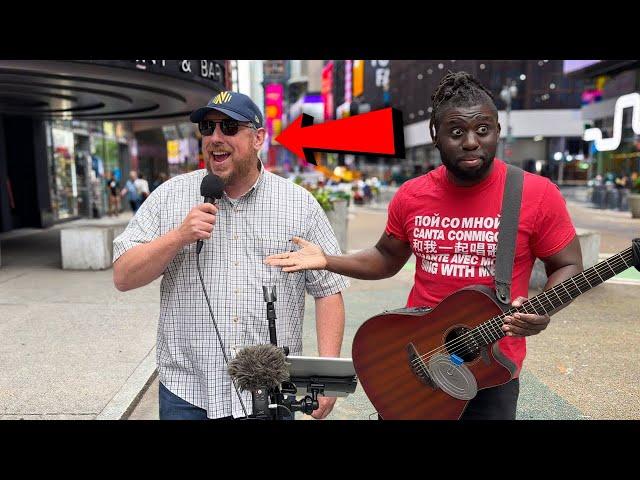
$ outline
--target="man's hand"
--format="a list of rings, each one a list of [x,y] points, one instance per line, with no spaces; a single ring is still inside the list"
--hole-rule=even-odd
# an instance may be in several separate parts
[[[522,313],[515,313],[514,315],[505,317],[505,323],[501,329],[505,331],[507,336],[520,337],[528,336],[537,334],[546,328],[550,321],[549,315],[526,314]],[[528,299],[524,297],[518,297],[512,302],[512,306],[519,307]]]
[[[337,397],[332,397],[318,396],[319,408],[313,411],[311,415],[314,419],[321,420],[327,417],[332,410],[336,401]]]
[[[285,272],[294,272],[302,270],[321,270],[326,268],[327,264],[327,259],[322,249],[318,246],[299,237],[293,237],[292,242],[303,248],[295,252],[290,252],[272,255],[265,258],[264,263],[268,265],[284,267],[281,271]]]
[[[193,243],[199,240],[204,240],[210,238],[216,221],[216,215],[218,210],[215,205],[208,203],[202,203],[193,208],[176,231],[179,239],[183,246]]]

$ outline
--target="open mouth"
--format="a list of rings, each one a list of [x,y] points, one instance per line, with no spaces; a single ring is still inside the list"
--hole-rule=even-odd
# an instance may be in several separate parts
[[[218,163],[222,163],[223,162],[230,157],[230,153],[226,152],[216,152],[218,153],[211,152],[210,155],[214,162]]]

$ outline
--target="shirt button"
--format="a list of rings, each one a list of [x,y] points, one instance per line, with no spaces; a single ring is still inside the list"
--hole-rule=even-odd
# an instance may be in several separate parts
[[[239,262],[233,262],[234,267],[235,266],[239,266]]]
[[[239,319],[238,317],[233,317],[233,322],[236,323],[240,320]],[[233,347],[235,351],[235,349],[237,347]]]
[[[232,237],[235,241],[236,239],[237,241],[238,237],[237,235],[233,235],[233,237]]]
[[[240,292],[240,289],[234,289],[234,293],[237,294],[241,293]]]

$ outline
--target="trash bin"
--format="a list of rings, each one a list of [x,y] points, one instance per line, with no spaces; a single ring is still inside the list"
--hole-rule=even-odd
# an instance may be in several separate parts
[[[630,192],[631,191],[627,188],[624,188],[620,189],[620,196],[619,209],[622,211],[629,211],[628,197]]]
[[[618,209],[619,203],[619,199],[620,195],[617,188],[612,188],[607,190],[606,195],[606,208],[614,210]]]
[[[605,207],[606,194],[606,190],[604,185],[595,185],[593,188],[592,198],[592,202],[596,208],[604,209]]]

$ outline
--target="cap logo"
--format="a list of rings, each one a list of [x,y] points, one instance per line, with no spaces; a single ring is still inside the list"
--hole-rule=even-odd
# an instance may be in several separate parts
[[[212,103],[216,104],[220,104],[229,102],[231,100],[232,96],[230,92],[222,92],[213,98]]]
[[[260,123],[258,116],[256,114],[255,119],[255,120],[257,124],[261,124]]]

